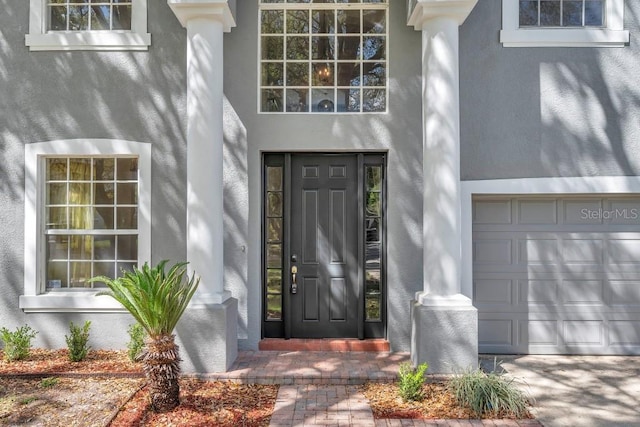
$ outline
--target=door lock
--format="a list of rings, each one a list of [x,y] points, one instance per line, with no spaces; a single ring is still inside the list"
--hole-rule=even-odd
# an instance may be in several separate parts
[[[292,266],[291,269],[291,288],[290,290],[292,294],[296,294],[297,292],[297,270],[298,272],[297,266]]]

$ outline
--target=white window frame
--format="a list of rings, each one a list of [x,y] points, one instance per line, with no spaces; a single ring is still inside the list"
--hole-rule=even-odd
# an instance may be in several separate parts
[[[137,156],[139,169],[138,186],[138,266],[150,261],[151,255],[151,144],[131,141],[107,139],[71,139],[25,144],[25,225],[24,234],[25,238],[24,259],[24,294],[19,299],[19,307],[26,312],[112,312],[124,311],[123,307],[111,297],[95,297],[101,289],[65,290],[47,293],[45,285],[45,239],[43,215],[45,166],[44,158],[51,156]]]
[[[500,33],[500,40],[504,47],[623,47],[630,42],[629,31],[623,29],[624,19],[624,0],[606,0],[605,25],[601,28],[585,27],[569,28],[519,27],[519,0],[502,0],[502,29]]]
[[[25,35],[25,43],[31,51],[57,51],[90,50],[98,51],[111,50],[147,50],[151,42],[151,36],[147,31],[147,0],[132,0],[132,19],[130,31],[116,30],[84,31],[48,31],[47,26],[47,6],[48,0],[30,0],[29,34]]]

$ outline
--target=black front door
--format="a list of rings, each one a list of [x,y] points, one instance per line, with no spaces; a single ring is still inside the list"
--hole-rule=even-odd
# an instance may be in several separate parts
[[[291,200],[289,246],[290,261],[289,267],[291,285],[289,297],[291,329],[291,337],[318,338],[358,337],[359,277],[358,232],[359,228],[358,195],[358,160],[356,155],[294,155],[291,159]]]

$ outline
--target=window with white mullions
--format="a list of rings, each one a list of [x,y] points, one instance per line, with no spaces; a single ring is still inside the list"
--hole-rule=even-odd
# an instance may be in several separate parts
[[[48,15],[48,30],[53,31],[88,31],[111,30],[126,30],[128,31],[132,29],[132,1],[106,0],[86,0],[82,1],[64,0],[48,1],[47,7]]]
[[[519,0],[519,23],[520,27],[603,27],[605,23],[606,0]]]
[[[385,112],[387,107],[387,70],[388,6],[386,0],[363,0],[359,2],[352,1],[346,4],[306,0],[288,1],[262,0],[260,6],[260,112],[330,113],[335,112]]]
[[[138,157],[49,157],[44,160],[45,175],[44,190],[45,194],[44,217],[46,264],[45,282],[47,290],[75,288],[93,288],[96,284],[88,280],[96,275],[115,277],[123,270],[131,270],[138,262]]]

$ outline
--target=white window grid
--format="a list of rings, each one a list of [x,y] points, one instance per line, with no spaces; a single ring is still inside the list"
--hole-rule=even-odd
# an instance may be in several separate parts
[[[125,28],[119,29],[114,27],[113,17],[115,8],[126,8],[133,9],[133,1],[93,0],[89,4],[89,0],[81,1],[66,0],[52,1],[49,0],[47,4],[47,29],[50,31],[81,31],[70,28],[71,22],[71,16],[74,10],[88,14],[87,18],[87,26],[83,31],[131,31],[131,28]],[[108,8],[109,14],[109,28],[99,29],[92,28],[93,22],[92,16],[94,13],[94,7],[101,8]],[[58,30],[51,29],[51,12],[53,8],[60,9],[64,9],[65,15],[66,28]]]
[[[607,0],[603,0],[603,13],[602,22],[597,25],[590,25],[586,23],[586,5],[589,0],[582,0],[581,25],[565,26],[564,19],[564,9],[566,0],[557,0],[560,4],[560,26],[549,26],[541,24],[541,17],[542,11],[541,4],[543,0],[537,0],[537,25],[531,25],[519,26],[522,28],[602,28],[606,27],[606,4]]]
[[[262,0],[259,9],[258,84],[259,89],[258,100],[258,112],[266,114],[296,114],[296,112],[287,111],[286,100],[287,90],[309,90],[308,111],[299,112],[304,114],[315,113],[311,102],[313,90],[333,91],[333,99],[337,101],[338,91],[349,89],[359,90],[359,99],[360,111],[337,111],[337,104],[331,113],[344,114],[363,114],[363,103],[366,90],[383,90],[385,101],[384,109],[371,113],[386,113],[388,109],[389,47],[389,17],[388,4],[386,0],[374,1],[363,3],[266,3]],[[301,60],[295,60],[287,59],[287,36],[301,37],[302,34],[287,32],[287,14],[288,10],[320,10],[326,10],[335,11],[334,17],[337,17],[337,11],[342,10],[385,10],[385,32],[375,33],[347,33],[339,35],[338,33],[329,34],[312,32],[312,13],[309,14],[309,33],[304,35],[308,36],[310,52],[313,37],[322,36],[345,37],[359,37],[361,47],[365,37],[384,37],[385,43],[385,59],[365,60],[362,56],[362,51],[359,59],[339,59],[313,60],[309,54],[309,59]],[[333,64],[334,74],[338,63],[360,63],[360,86],[339,86],[335,84],[328,86],[313,86],[313,64]],[[262,40],[263,36],[278,36],[284,38],[283,60],[262,60]],[[284,10],[283,33],[262,33],[262,14],[262,10]],[[308,63],[308,74],[309,84],[305,86],[288,86],[286,80],[287,63]],[[386,73],[384,86],[366,86],[362,85],[365,64],[374,64],[383,63],[385,67]],[[262,86],[262,65],[267,63],[283,64],[283,86]],[[272,112],[262,111],[262,96],[263,90],[272,90],[283,90],[283,105],[281,110]],[[364,15],[361,11],[360,16],[360,28],[362,31]],[[337,29],[337,22],[333,25]]]
[[[138,191],[138,176],[134,179],[118,179],[118,159],[133,159],[138,160],[138,156],[117,155],[119,156],[47,156],[41,158],[41,171],[45,169],[47,160],[58,159],[66,161],[66,179],[44,179],[43,192],[51,184],[63,184],[67,186],[67,196],[69,192],[69,186],[77,184],[87,184],[90,192],[90,204],[73,204],[67,199],[64,204],[57,204],[45,203],[42,218],[46,221],[49,208],[60,208],[65,209],[66,222],[67,228],[53,228],[48,226],[51,224],[43,224],[45,245],[49,243],[49,236],[63,236],[70,240],[73,237],[115,237],[114,259],[96,259],[95,244],[91,244],[91,252],[87,258],[73,258],[71,244],[67,243],[67,257],[47,260],[59,263],[66,262],[66,278],[71,278],[71,267],[73,263],[90,263],[91,277],[98,275],[95,268],[97,263],[114,263],[116,268],[114,273],[118,276],[121,267],[137,266],[139,260],[120,256],[118,246],[118,240],[120,236],[138,237],[138,228],[119,228],[117,218],[119,208],[132,208],[138,210],[138,203],[118,203],[118,184],[136,184],[136,202]],[[70,227],[70,209],[90,208],[92,213],[98,208],[114,208],[114,226],[110,229],[100,229],[88,228],[76,229]],[[115,168],[113,180],[94,179],[94,159],[114,159]],[[71,180],[71,168],[69,162],[73,159],[80,159],[87,160],[91,166],[90,180]],[[114,186],[114,205],[95,204],[95,184],[110,184]],[[57,291],[82,290],[82,288],[72,287],[70,282],[59,288],[53,287],[45,272],[45,291]],[[84,282],[84,288],[90,289],[96,287],[96,283]]]

